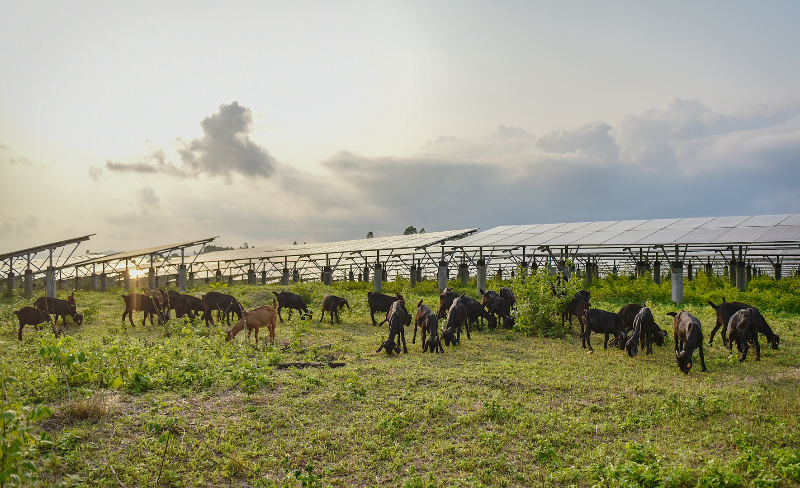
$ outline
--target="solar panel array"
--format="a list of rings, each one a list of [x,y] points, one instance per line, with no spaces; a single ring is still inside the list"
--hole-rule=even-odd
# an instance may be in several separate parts
[[[322,256],[326,254],[357,253],[372,255],[379,251],[417,251],[440,243],[444,241],[450,241],[477,231],[477,228],[406,235],[353,240],[324,243],[264,247],[211,252],[203,254],[194,259],[194,263],[202,263],[257,260],[265,260],[305,256]]]
[[[218,236],[199,240],[187,241],[171,244],[158,246],[136,250],[123,252],[91,259],[85,261],[77,264],[81,266],[103,263],[114,261],[120,261],[143,256],[147,256],[153,254],[159,254],[172,251],[184,247],[189,247],[206,243],[213,241]]]
[[[611,247],[646,247],[658,245],[696,245],[717,246],[763,244],[800,244],[800,214],[754,216],[612,221],[501,226],[481,232],[452,244],[461,247],[571,246],[604,248]]]

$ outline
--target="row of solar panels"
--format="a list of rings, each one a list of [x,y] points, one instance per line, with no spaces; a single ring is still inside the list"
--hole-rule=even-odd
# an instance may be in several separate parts
[[[517,246],[642,246],[675,244],[714,245],[761,243],[789,243],[800,242],[800,214],[760,216],[641,220],[570,223],[508,226],[500,226],[474,235],[450,244],[466,247]]]

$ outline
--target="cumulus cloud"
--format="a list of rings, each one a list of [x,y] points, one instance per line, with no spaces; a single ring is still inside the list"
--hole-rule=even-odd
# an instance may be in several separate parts
[[[42,221],[30,213],[27,217],[23,218],[5,215],[0,215],[0,237],[7,239],[31,238],[39,236],[40,230],[40,225]]]
[[[143,206],[157,206],[161,198],[157,196],[154,189],[149,186],[145,186],[135,192],[135,196],[139,204]]]
[[[204,133],[202,137],[187,141],[180,140],[178,154],[181,162],[177,164],[170,161],[163,150],[158,149],[142,155],[133,162],[117,162],[108,160],[100,171],[91,166],[89,176],[94,181],[98,181],[103,169],[116,173],[162,174],[179,178],[192,178],[203,174],[210,178],[219,177],[230,184],[234,174],[250,178],[268,178],[274,175],[276,170],[276,161],[266,149],[250,140],[249,134],[252,124],[252,114],[249,108],[240,105],[235,101],[230,104],[221,104],[218,112],[203,119],[200,125]]]

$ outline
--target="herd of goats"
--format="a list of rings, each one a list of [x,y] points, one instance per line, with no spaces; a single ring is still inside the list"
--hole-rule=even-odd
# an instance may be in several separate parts
[[[228,342],[246,328],[249,337],[254,330],[257,344],[259,329],[266,327],[274,345],[277,320],[282,322],[281,309],[289,309],[289,321],[294,310],[298,311],[301,319],[311,319],[313,315],[301,295],[290,292],[274,292],[273,304],[247,311],[233,296],[213,291],[199,298],[174,291],[154,290],[146,294],[132,293],[122,296],[125,306],[121,321],[127,317],[133,327],[133,312],[144,312],[142,325],[155,316],[160,324],[169,320],[173,311],[178,319],[186,316],[192,320],[201,314],[207,326],[214,325],[213,313],[217,312],[217,321],[226,320],[230,328],[230,314],[235,314],[239,321],[226,332]],[[416,342],[417,328],[421,328],[423,352],[443,353],[442,340],[447,347],[460,345],[462,327],[470,339],[471,327],[485,321],[492,330],[500,324],[509,329],[515,325],[511,314],[517,300],[509,287],[503,287],[499,292],[480,290],[481,302],[447,288],[439,294],[439,307],[436,313],[420,299],[414,317],[414,333],[411,344]],[[624,350],[631,356],[637,355],[639,346],[650,355],[653,344],[663,346],[668,332],[658,327],[650,309],[638,304],[626,304],[617,313],[590,308],[590,291],[581,289],[565,306],[562,315],[562,324],[568,319],[571,327],[573,315],[580,321],[582,345],[592,351],[590,337],[592,332],[605,335],[604,348],[608,348],[610,336],[613,336],[612,346]],[[763,334],[773,349],[778,349],[779,340],[757,308],[738,302],[725,302],[718,305],[708,302],[716,312],[716,322],[709,339],[709,347],[720,328],[723,342],[731,352],[734,341],[741,354],[740,362],[745,360],[751,343],[755,346],[756,360],[760,360],[759,334]],[[373,327],[388,322],[389,333],[376,352],[383,350],[388,354],[407,352],[404,329],[411,324],[411,315],[407,310],[403,296],[368,292],[367,297]],[[58,322],[60,316],[65,328],[67,315],[79,326],[84,318],[78,311],[73,292],[66,300],[47,297],[38,298],[32,307],[24,307],[15,312],[19,321],[18,337],[21,341],[24,325],[32,325],[39,329],[42,323],[51,322],[57,337],[61,332]],[[706,372],[703,349],[703,334],[700,321],[685,310],[668,313],[673,317],[676,360],[681,371],[688,374],[691,368],[694,351],[698,349],[702,370]],[[327,311],[332,325],[335,319],[340,324],[339,311],[350,303],[344,298],[326,294],[322,302],[321,323]],[[375,312],[386,313],[385,318],[378,324],[375,319]],[[439,334],[440,320],[444,320],[444,329]]]

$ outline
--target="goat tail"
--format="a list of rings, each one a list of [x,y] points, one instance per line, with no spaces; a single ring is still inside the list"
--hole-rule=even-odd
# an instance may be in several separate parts
[[[272,304],[273,308],[277,308],[277,302],[276,298],[273,298],[273,300]]]
[[[707,302],[713,309],[717,310],[719,306],[714,304],[714,303],[709,300]],[[723,296],[723,298],[723,304],[725,301]]]

